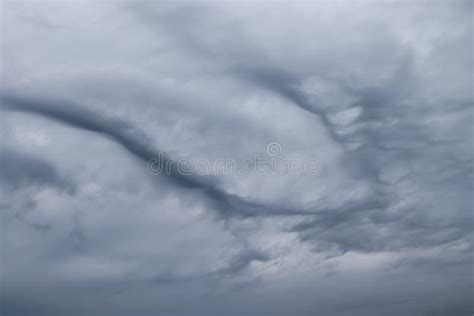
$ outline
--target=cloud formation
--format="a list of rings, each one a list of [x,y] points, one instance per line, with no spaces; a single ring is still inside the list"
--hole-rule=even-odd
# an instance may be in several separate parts
[[[5,1],[3,11],[1,117],[2,144],[0,186],[5,199],[1,203],[2,241],[2,315],[190,315],[472,315],[472,195],[473,186],[472,5],[469,1],[427,4],[358,2],[332,3],[197,3],[107,2],[33,3]],[[318,158],[317,174],[260,174],[252,170],[240,175],[185,175],[175,168],[166,176],[149,174],[146,163],[157,157],[162,165],[178,157],[214,161],[224,156],[240,163],[264,152],[273,141],[282,146],[281,159]]]

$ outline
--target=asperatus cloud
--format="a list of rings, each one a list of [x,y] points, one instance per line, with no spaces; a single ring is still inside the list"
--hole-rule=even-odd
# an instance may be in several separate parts
[[[373,0],[317,1],[201,1],[105,0],[45,1],[1,1],[0,174],[0,316],[190,316],[381,316],[473,316],[474,139],[473,84],[473,1],[377,1]]]

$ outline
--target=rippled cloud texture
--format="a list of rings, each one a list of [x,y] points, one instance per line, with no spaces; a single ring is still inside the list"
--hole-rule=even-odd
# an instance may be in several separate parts
[[[341,316],[346,315],[473,315],[473,246],[473,218],[473,7],[471,1],[397,2],[338,1],[334,2],[281,2],[37,1],[2,1],[1,55],[2,77],[0,120],[1,126],[1,315],[125,315],[295,315]],[[310,158],[318,162],[316,174],[259,173],[253,168],[242,174],[184,174],[175,169],[159,175],[148,172],[147,163],[158,156],[161,164],[180,157],[210,161],[225,157],[239,163],[266,152],[268,144],[278,144],[281,157],[301,161]]]

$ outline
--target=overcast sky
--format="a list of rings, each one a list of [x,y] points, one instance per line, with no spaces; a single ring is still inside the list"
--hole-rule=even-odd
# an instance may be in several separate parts
[[[139,316],[160,315],[311,316],[429,315],[470,316],[474,314],[473,298],[473,7],[471,1],[401,2],[338,1],[334,2],[246,1],[216,2],[109,1],[1,1],[1,58],[2,74],[0,122],[1,146],[0,166],[1,212],[1,315]],[[256,156],[305,164],[315,162],[300,172],[260,172],[254,161],[240,174],[213,169],[198,173],[194,163],[186,173],[173,167],[166,173],[150,172],[150,160],[156,158],[158,166],[181,159],[208,162],[211,167],[221,158],[241,166]]]

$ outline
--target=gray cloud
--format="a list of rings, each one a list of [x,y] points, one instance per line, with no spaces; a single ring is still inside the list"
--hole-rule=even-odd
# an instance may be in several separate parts
[[[234,315],[472,315],[472,202],[473,176],[472,125],[472,6],[471,2],[395,4],[368,2],[337,4],[323,3],[180,3],[121,2],[45,3],[32,4],[7,2],[3,15],[2,128],[1,189],[7,198],[1,207],[2,235],[2,315],[101,315],[105,314]],[[316,156],[322,170],[316,175],[262,175],[250,172],[240,176],[211,176],[183,175],[174,168],[168,177],[149,175],[145,162],[160,156],[162,165],[179,156],[213,159],[225,156],[240,161],[264,151],[267,143],[277,141],[282,145],[284,156],[299,159]]]
[[[235,195],[222,191],[209,176],[196,176],[184,174],[178,170],[176,164],[168,163],[171,159],[167,154],[151,149],[144,132],[123,121],[106,118],[97,113],[89,111],[69,102],[27,98],[21,98],[6,94],[2,98],[2,108],[6,110],[25,112],[35,114],[56,120],[70,126],[101,134],[120,144],[135,157],[146,163],[154,158],[161,159],[160,165],[170,166],[170,173],[163,173],[177,184],[184,187],[199,189],[213,201],[217,203],[218,210],[225,216],[237,215],[242,216],[299,215],[309,215],[315,212],[326,213],[330,216],[328,210],[298,209],[277,204],[269,205],[247,200]],[[360,209],[369,209],[380,206],[380,200],[359,205],[351,206],[351,210]]]
[[[39,157],[35,157],[9,148],[3,148],[0,157],[0,162],[3,167],[0,174],[0,180],[7,189],[14,190],[31,185],[49,185],[61,190],[65,190],[70,193],[74,193],[74,184],[64,176],[60,174],[52,164],[44,160]]]

